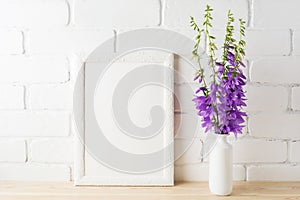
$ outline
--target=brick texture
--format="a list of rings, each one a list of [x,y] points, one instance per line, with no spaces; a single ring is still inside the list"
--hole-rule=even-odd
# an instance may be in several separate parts
[[[300,147],[300,141],[293,141],[292,143],[291,141],[290,148],[290,161],[293,162],[298,162],[299,164],[300,160],[300,153],[299,155]]]
[[[264,180],[265,181],[295,181],[299,180],[300,176],[300,168],[299,166],[285,165],[271,165],[269,166],[253,166],[249,167],[247,173],[247,177],[249,181],[260,181]]]
[[[30,86],[28,89],[28,107],[31,109],[48,109],[46,110],[52,109],[71,110],[72,108],[72,102],[73,98],[72,91],[73,91],[70,85],[68,84],[61,84],[59,85],[38,85]]]
[[[1,95],[0,98],[0,109],[23,109],[24,107],[24,87],[20,86],[10,85],[4,84],[6,85],[0,85],[0,92],[6,95]]]
[[[294,50],[293,54],[294,52],[294,55],[300,55],[300,30],[298,29],[299,30],[295,30],[293,34],[294,35],[294,39],[293,44]]]
[[[300,110],[300,87],[296,87],[292,89],[292,109],[296,110]]]
[[[271,162],[269,163],[276,162],[283,162],[287,160],[287,146],[286,142],[278,141],[268,141],[252,139],[240,139],[233,143],[233,151],[234,149],[233,155],[234,155],[233,159],[235,163],[248,163]]]
[[[29,159],[34,162],[56,163],[62,163],[67,162],[72,163],[74,158],[73,151],[74,146],[73,145],[73,140],[67,139],[42,139],[40,140],[36,140],[32,141],[30,145],[31,153]]]
[[[300,25],[300,15],[298,14],[299,10],[298,9],[300,5],[300,2],[296,0],[274,1],[270,0],[265,0],[261,1],[254,1],[254,24],[256,27],[269,28],[276,28],[280,27],[285,28],[290,28],[299,27]],[[294,16],[292,17],[289,16]]]
[[[52,29],[50,30],[33,30],[28,32],[28,52],[31,54],[38,54],[42,53],[45,54],[49,54],[58,53],[67,55],[69,54],[76,53],[80,55],[85,58],[86,57],[101,44],[108,39],[113,37],[113,30],[72,30],[68,29],[58,30]],[[113,52],[115,46],[111,46],[107,51]]]
[[[19,164],[15,165],[11,164],[1,164],[0,167],[0,180],[8,180],[35,181],[70,181],[70,169],[68,166],[62,165],[41,165],[33,164],[27,165]]]
[[[164,25],[172,27],[180,27],[189,28],[189,24],[190,16],[194,16],[197,19],[203,20],[204,10],[206,5],[209,4],[214,9],[213,13],[214,19],[214,26],[217,28],[224,28],[227,18],[227,13],[230,8],[234,14],[235,12],[236,18],[242,18],[248,21],[248,2],[245,0],[235,0],[213,1],[207,1],[209,0],[199,1],[188,0],[184,1],[178,0],[174,0],[172,1],[166,1],[166,9],[165,20]]]
[[[1,29],[0,32],[0,54],[5,55],[12,55],[22,54],[23,52],[23,36],[21,31],[14,30],[8,29],[9,30]]]
[[[56,83],[65,82],[69,80],[68,64],[68,60],[64,57],[60,56],[34,56],[30,57],[20,56],[4,56],[0,57],[0,61],[2,64],[0,67],[0,79],[2,82],[33,83]]]
[[[32,112],[18,111],[12,112],[6,111],[4,112],[0,112],[0,127],[1,131],[0,136],[28,136],[26,137],[33,136],[65,136],[69,135],[69,114],[62,112]]]
[[[92,27],[109,28],[118,27],[116,28],[133,27],[138,27],[155,26],[160,23],[160,2],[158,1],[146,0],[142,1],[138,0],[111,0],[104,4],[103,1],[95,0],[77,0],[75,3],[75,24],[79,26]]]
[[[27,157],[26,152],[26,144],[24,140],[16,139],[17,140],[11,139],[3,139],[1,140],[0,141],[0,162],[25,162]]]
[[[68,24],[69,18],[68,4],[64,1],[58,0],[27,0],[26,2],[22,0],[11,0],[9,1],[0,1],[0,26],[19,27],[36,27],[59,26],[64,26]]]
[[[246,92],[247,104],[246,110],[255,112],[256,111],[284,111],[287,109],[288,103],[288,92],[287,88],[281,87],[268,86],[264,86],[248,85],[246,88],[247,94]],[[272,101],[269,100],[272,99]]]
[[[271,113],[269,114],[263,114],[251,115],[250,118],[249,123],[249,127],[250,135],[257,137],[277,138],[286,139],[296,138],[300,138],[299,130],[300,126],[300,115],[298,114],[276,113]]]
[[[276,58],[268,58],[256,61],[253,62],[253,65],[250,72],[250,77],[251,81],[256,82],[266,83],[281,84],[295,84],[300,83],[300,77],[297,75],[300,73],[300,69],[298,65],[299,65],[300,59],[299,57],[278,57]]]

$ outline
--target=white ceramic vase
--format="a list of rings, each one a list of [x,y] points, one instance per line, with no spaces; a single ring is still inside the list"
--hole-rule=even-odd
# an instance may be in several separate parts
[[[233,169],[233,165],[232,160],[233,154],[232,145],[228,143],[227,138],[228,135],[218,135],[216,142],[214,146],[209,155],[209,186],[211,193],[218,195],[230,195],[232,191]]]

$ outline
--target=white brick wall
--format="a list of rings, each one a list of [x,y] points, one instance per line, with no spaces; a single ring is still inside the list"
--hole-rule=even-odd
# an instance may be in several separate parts
[[[73,140],[69,139],[43,139],[39,140],[33,140],[30,145],[30,147],[29,147],[31,151],[29,155],[29,160],[33,161],[34,162],[57,163],[63,163],[65,162],[72,163],[74,158],[73,153]]]
[[[0,32],[0,53],[1,55],[14,54],[22,54],[24,50],[23,47],[23,36],[21,31],[14,30],[10,29],[6,30],[7,29],[1,29]]]
[[[181,114],[177,113],[174,117],[175,123],[175,138],[193,138],[203,136],[204,132],[204,131],[201,127],[201,123],[200,118],[195,115],[194,113],[192,114]]]
[[[254,26],[262,28],[276,28],[280,27],[285,28],[292,28],[299,27],[300,25],[300,17],[298,7],[299,9],[300,3],[300,2],[296,0],[274,1],[272,0],[265,0],[261,1],[254,1]],[[285,12],[282,11],[285,10]],[[294,16],[292,17],[289,16]]]
[[[59,85],[33,85],[28,87],[27,94],[28,102],[27,102],[29,110],[30,109],[36,109],[34,110],[44,109],[46,110],[51,109],[68,110],[72,109],[72,100],[73,96],[72,93],[73,91],[70,85],[71,84],[61,84]]]
[[[166,9],[164,17],[164,25],[168,27],[184,27],[189,28],[189,24],[190,16],[193,16],[198,19],[202,21],[205,7],[208,3],[212,6],[214,10],[213,15],[214,13],[214,24],[216,28],[221,28],[225,27],[227,16],[228,9],[231,9],[236,15],[237,19],[242,18],[248,21],[248,0],[223,0],[225,1],[209,0],[198,1],[190,0],[173,0],[171,1],[166,1]]]
[[[4,111],[0,113],[0,136],[21,137],[19,136],[25,137],[24,136],[28,137],[39,136],[48,136],[52,137],[59,136],[67,136],[71,133],[69,133],[70,122],[69,118],[70,118],[68,113],[62,112],[50,111],[52,112],[43,112],[37,111],[39,112],[23,111]]]
[[[0,109],[23,109],[24,107],[24,87],[20,86],[12,85],[0,85],[0,93],[6,95],[1,95],[0,98]]]
[[[33,56],[29,57],[23,56],[0,56],[0,61],[2,64],[0,67],[0,78],[1,82],[34,83],[56,83],[65,82],[69,80],[69,76],[68,69],[69,68],[68,61],[65,57],[59,56],[60,57],[52,56]]]
[[[39,28],[43,26],[63,26],[67,24],[69,20],[68,15],[68,6],[66,1],[58,0],[29,0],[25,1],[21,0],[12,0],[8,1],[0,1],[0,26],[17,27],[37,27]]]
[[[300,153],[299,155],[300,149],[300,141],[292,141],[290,144],[290,156],[289,158],[291,162],[298,162],[299,164],[300,160]]]
[[[174,144],[176,148],[175,149],[175,157],[177,160],[175,161],[175,165],[188,164],[201,162],[201,158],[202,142],[199,138],[187,138],[189,139],[176,138]]]
[[[300,135],[298,130],[300,129],[300,114],[296,113],[290,114],[292,113],[283,113],[279,112],[279,113],[258,114],[250,115],[249,120],[249,129],[250,135],[257,137],[275,138],[286,139],[300,138]]]
[[[67,165],[63,165],[33,164],[0,164],[0,180],[17,180],[26,181],[30,180],[39,181],[69,181],[70,179],[70,169]]]
[[[225,0],[221,1],[213,0],[196,1],[192,0],[115,0],[109,1],[87,0],[1,0],[0,5],[0,88],[1,95],[0,100],[0,180],[72,180],[73,152],[73,140],[74,134],[70,133],[70,118],[72,107],[72,99],[73,85],[79,68],[85,59],[96,47],[109,38],[114,37],[117,44],[119,34],[124,30],[145,27],[161,27],[180,32],[190,37],[194,35],[189,26],[189,16],[192,15],[202,20],[204,7],[208,2],[214,9],[214,33],[217,37],[217,44],[222,45],[224,34],[223,27],[226,20],[226,14],[229,8],[235,13],[236,18],[243,17],[247,22],[247,59],[250,65],[243,71],[249,76],[247,90],[249,119],[244,130],[244,135],[234,142],[234,180],[300,180],[299,140],[300,136],[300,75],[300,17],[298,10],[300,3],[296,0]],[[175,67],[183,77],[175,77],[175,91],[181,106],[175,102],[175,127],[176,131],[175,150],[179,153],[187,142],[194,140],[194,144],[175,162],[175,179],[195,181],[208,180],[208,163],[198,158],[203,150],[203,130],[195,113],[194,105],[191,101],[193,94],[188,89],[194,75],[194,70],[181,59],[175,56]],[[162,59],[165,54],[153,54],[149,55],[135,54],[122,62],[132,62],[144,59],[149,60]],[[106,50],[112,52],[116,50],[116,45],[111,45]],[[192,89],[196,88],[198,84],[192,83]],[[201,47],[205,48],[204,39]]]
[[[299,64],[300,60],[300,57],[272,57],[274,58],[269,58],[258,60],[253,62],[250,73],[250,77],[251,81],[256,82],[264,83],[281,84],[299,84],[300,82],[300,78],[298,75],[300,72]]]
[[[273,55],[277,56],[282,55],[286,55],[290,54],[291,50],[291,32],[287,29],[266,29],[264,30],[260,29],[250,28],[246,30],[247,40],[247,44],[246,48],[247,56],[251,57],[256,56],[269,56]],[[225,29],[213,29],[212,32],[213,35],[216,36],[216,43],[218,47],[222,47],[224,41]],[[220,52],[223,53],[221,48],[217,52],[220,57]],[[238,37],[238,32],[234,34]],[[280,38],[280,40],[277,39]]]
[[[80,54],[83,57],[88,55],[98,46],[103,42],[108,39],[114,36],[112,30],[107,30],[71,29],[51,29],[47,30],[43,29],[39,30],[34,29],[34,30],[28,32],[28,54],[61,54],[68,55],[74,53]],[[113,51],[113,45],[111,49],[107,49],[107,51]]]
[[[251,166],[247,168],[247,177],[249,181],[274,181],[278,180],[285,181],[296,181],[300,179],[300,167],[298,166],[281,164],[283,165],[269,165],[255,166]]]
[[[0,141],[0,162],[25,162],[27,158],[26,151],[26,144],[24,140],[15,140],[3,139],[1,140]]]
[[[77,26],[107,28],[117,28],[136,27],[140,27],[155,26],[160,24],[160,0],[142,0],[144,1],[136,0],[111,0],[104,3],[103,1],[95,0],[76,0],[75,3],[74,18],[74,22]]]
[[[293,51],[294,55],[300,55],[300,30],[298,30],[300,29],[296,30],[293,32],[294,38],[293,42],[294,52]]]
[[[300,87],[296,87],[292,89],[292,100],[291,98],[292,104],[292,109],[296,110],[300,110]]]
[[[246,88],[247,93],[246,94],[247,102],[247,106],[246,110],[254,112],[255,111],[284,111],[287,109],[288,103],[288,89],[283,87],[277,86],[278,87],[271,86],[251,85],[249,84]],[[269,100],[272,99],[271,101]]]
[[[282,141],[266,141],[255,139],[240,139],[233,143],[233,161],[236,163],[261,163],[270,162],[268,163],[277,162],[283,162],[287,160],[287,143]]]
[[[289,30],[287,29],[267,29],[263,30],[259,29],[251,29],[247,31],[247,46],[246,48],[248,57],[249,56],[268,56],[275,55],[273,56],[287,55],[291,53],[291,35]]]

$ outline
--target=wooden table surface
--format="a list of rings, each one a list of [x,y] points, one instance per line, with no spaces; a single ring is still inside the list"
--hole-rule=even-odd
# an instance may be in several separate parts
[[[205,199],[209,200],[220,199],[227,199],[246,200],[253,199],[262,200],[267,199],[267,200],[290,199],[288,200],[300,199],[300,182],[235,182],[233,192],[231,196],[219,196],[211,195],[208,189],[208,184],[205,182],[185,183],[178,183],[173,187],[98,187],[92,186],[76,187],[70,182],[26,182],[0,181],[0,200],[40,200],[47,199],[56,200],[60,199],[65,200],[97,200],[101,200],[105,199],[114,200],[120,200],[124,199],[133,200],[179,200],[194,200]]]

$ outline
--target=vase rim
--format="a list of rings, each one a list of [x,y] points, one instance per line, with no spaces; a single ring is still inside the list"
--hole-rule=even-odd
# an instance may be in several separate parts
[[[217,134],[217,133],[215,134],[221,137],[226,137],[230,135],[231,134]]]

